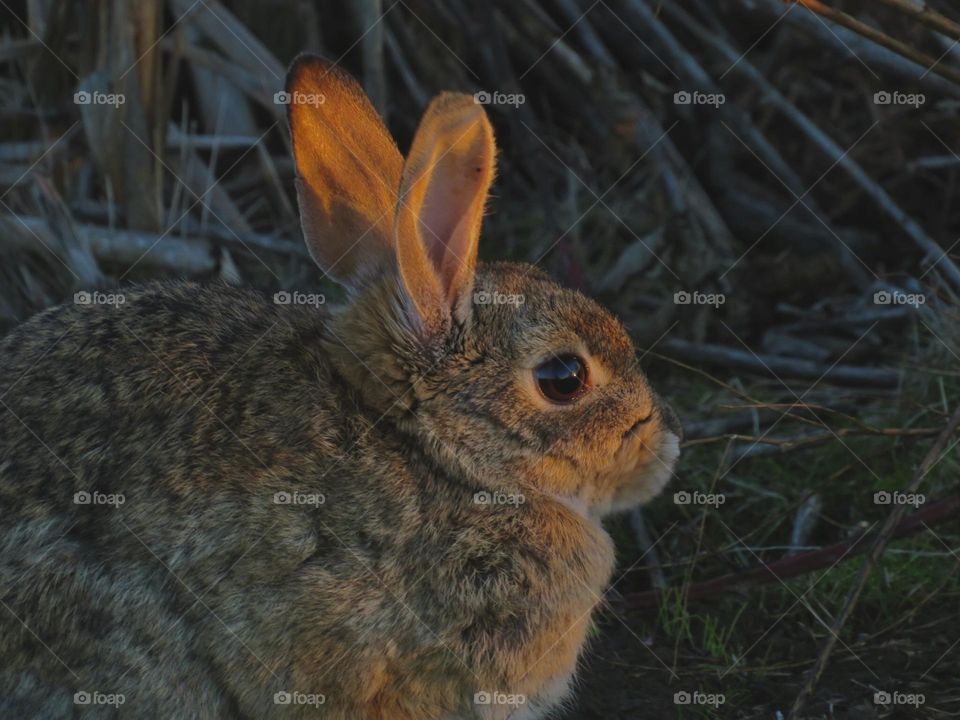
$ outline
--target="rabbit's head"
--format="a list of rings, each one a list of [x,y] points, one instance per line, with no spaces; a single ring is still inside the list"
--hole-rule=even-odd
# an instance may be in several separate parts
[[[291,67],[286,86],[302,225],[309,249],[322,270],[349,289],[348,302],[332,314],[329,346],[336,368],[376,419],[394,424],[455,476],[483,486],[529,487],[549,493],[597,516],[641,503],[656,495],[669,478],[678,453],[679,425],[671,410],[653,393],[638,365],[635,350],[622,325],[607,311],[580,293],[557,285],[536,267],[504,263],[477,263],[477,245],[495,163],[494,134],[482,106],[469,95],[443,93],[428,106],[405,160],[357,81],[321,59],[304,55]]]

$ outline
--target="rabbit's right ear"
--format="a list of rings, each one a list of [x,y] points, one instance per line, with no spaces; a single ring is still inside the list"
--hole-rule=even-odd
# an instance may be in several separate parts
[[[287,75],[285,98],[297,173],[296,182],[302,229],[311,255],[324,272],[348,287],[359,288],[369,276],[394,263],[393,220],[404,160],[379,115],[356,80],[327,61],[315,56],[303,55],[294,61]]]
[[[470,297],[476,268],[478,243],[485,206],[495,170],[496,149],[492,127],[483,109],[470,94],[444,93],[434,99],[427,108],[414,137],[404,168],[396,220],[396,246],[398,270],[414,321],[421,331],[443,329],[451,319],[463,321],[470,315]]]

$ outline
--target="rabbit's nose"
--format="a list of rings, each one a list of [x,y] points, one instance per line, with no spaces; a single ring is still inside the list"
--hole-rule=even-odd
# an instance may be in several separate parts
[[[678,437],[678,442],[683,441],[684,435],[683,428],[679,418],[673,409],[669,404],[658,398],[659,409],[662,421],[668,430]]]

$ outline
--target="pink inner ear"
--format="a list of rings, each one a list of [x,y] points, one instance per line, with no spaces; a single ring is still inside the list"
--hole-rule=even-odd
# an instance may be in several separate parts
[[[483,201],[483,168],[481,162],[465,162],[464,157],[476,156],[478,149],[474,145],[466,154],[452,150],[439,161],[430,179],[419,218],[419,229],[431,263],[438,273],[444,290],[449,292],[459,270],[472,262],[471,234],[474,230],[475,203]]]
[[[480,227],[488,189],[493,177],[495,148],[492,129],[483,111],[469,95],[447,94],[440,96],[431,103],[417,131],[405,166],[395,224],[397,259],[403,285],[422,323],[442,326],[451,313],[466,312],[464,300],[473,281]]]
[[[435,176],[426,194],[425,202],[420,215],[419,224],[422,238],[427,247],[428,257],[435,268],[442,268],[445,254],[449,251],[458,253],[458,247],[451,246],[457,241],[452,237],[459,219],[457,209],[462,207],[462,198],[458,197],[459,193],[452,183],[438,183]]]

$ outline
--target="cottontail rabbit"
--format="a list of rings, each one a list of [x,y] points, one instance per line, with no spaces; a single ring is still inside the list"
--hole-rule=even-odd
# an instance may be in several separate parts
[[[175,283],[131,290],[111,304],[80,302],[47,310],[9,335],[0,347],[0,717],[256,718],[317,717],[351,720],[543,718],[565,700],[594,609],[612,574],[615,553],[599,519],[655,497],[669,477],[678,452],[677,420],[646,384],[623,326],[599,306],[526,265],[476,262],[481,220],[494,172],[495,139],[483,108],[466,95],[442,94],[429,105],[405,161],[357,82],[320,58],[301,57],[288,73],[287,92],[304,235],[317,264],[351,291],[344,306],[327,309],[294,297]]]

